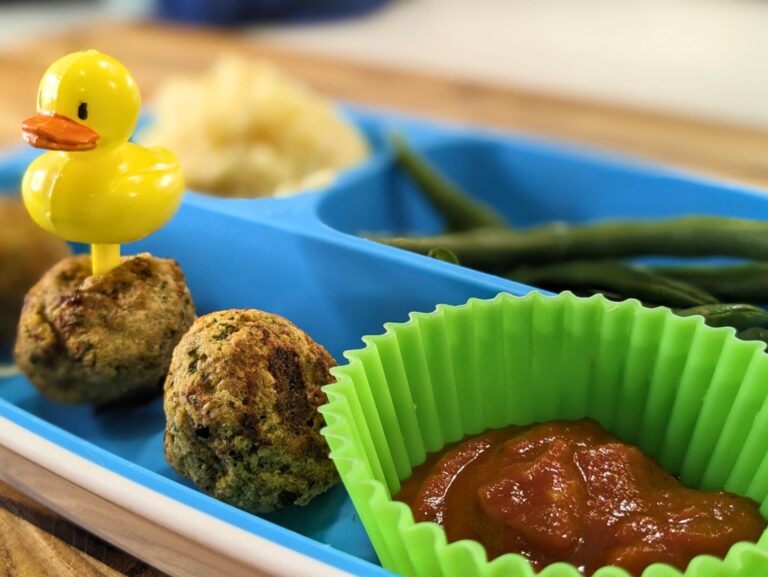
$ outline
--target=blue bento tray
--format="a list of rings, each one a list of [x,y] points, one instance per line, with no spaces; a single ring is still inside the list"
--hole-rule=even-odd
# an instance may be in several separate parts
[[[442,220],[394,164],[385,140],[393,129],[405,134],[416,150],[422,152],[461,185],[502,212],[513,225],[526,226],[553,220],[580,222],[616,217],[643,219],[694,213],[768,219],[768,197],[759,191],[696,177],[689,174],[523,136],[429,123],[385,112],[348,108],[344,112],[367,136],[374,152],[366,164],[342,174],[332,186],[320,191],[279,199],[225,199],[188,192],[177,215],[166,227],[144,240],[124,247],[124,254],[148,251],[180,262],[200,314],[227,308],[257,308],[283,315],[308,332],[340,361],[344,350],[357,348],[363,335],[380,333],[385,322],[405,320],[411,311],[431,311],[437,303],[461,304],[471,297],[488,298],[504,290],[521,296],[532,287],[360,239],[359,233],[437,233]],[[90,408],[65,406],[46,401],[22,376],[0,378],[0,415],[49,441],[119,475],[219,519],[357,576],[392,575],[381,567],[343,487],[339,485],[304,508],[295,507],[259,518],[203,495],[166,465],[162,450],[164,419],[161,400],[130,409],[95,412]],[[0,158],[0,189],[13,194],[35,150],[19,147]]]

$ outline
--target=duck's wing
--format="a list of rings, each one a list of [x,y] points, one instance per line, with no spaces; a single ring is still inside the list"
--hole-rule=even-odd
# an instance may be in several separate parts
[[[66,163],[66,157],[48,152],[36,158],[29,166],[25,172],[22,181],[22,195],[23,201],[30,215],[35,222],[46,231],[57,234],[58,230],[52,221],[52,205],[54,197],[53,193],[56,183],[59,178]]]
[[[110,200],[119,211],[119,221],[116,225],[115,235],[125,238],[120,243],[139,239],[162,227],[176,212],[180,204],[184,186],[184,180],[180,165],[174,154],[168,150],[159,148],[146,148],[128,143],[121,165],[121,169],[110,184],[109,193]]]

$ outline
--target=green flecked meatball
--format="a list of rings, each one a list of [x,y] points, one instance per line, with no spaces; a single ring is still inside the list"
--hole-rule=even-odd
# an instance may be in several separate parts
[[[113,404],[160,392],[175,345],[194,321],[195,310],[184,276],[175,261],[142,254],[123,258],[120,265],[105,275],[92,276],[90,256],[84,255],[63,259],[48,271],[30,290],[25,298],[14,353],[17,365],[45,396],[55,401],[67,403],[91,403],[98,406]]]
[[[338,482],[336,470],[328,455],[328,445],[319,433],[324,421],[316,409],[326,401],[321,387],[333,380],[328,370],[336,363],[327,351],[289,321],[279,316],[255,310],[225,310],[200,317],[176,347],[164,390],[164,406],[167,419],[165,438],[165,457],[175,470],[212,496],[254,513],[266,513],[291,504],[303,505]]]

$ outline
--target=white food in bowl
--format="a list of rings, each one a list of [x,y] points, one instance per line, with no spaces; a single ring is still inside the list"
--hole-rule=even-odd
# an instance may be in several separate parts
[[[155,118],[151,127],[138,137],[142,143],[168,147],[180,157],[188,187],[222,196],[283,196],[329,184],[340,170],[354,166],[368,156],[368,144],[356,128],[348,123],[331,103],[268,63],[230,55],[219,60],[210,71],[201,77],[172,79],[159,89],[153,104]]]

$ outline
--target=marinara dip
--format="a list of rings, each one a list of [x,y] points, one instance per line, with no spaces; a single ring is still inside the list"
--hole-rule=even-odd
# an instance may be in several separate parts
[[[757,541],[767,524],[754,501],[727,492],[706,492],[687,488],[636,447],[624,443],[591,420],[556,421],[525,427],[510,427],[473,436],[430,456],[404,483],[396,498],[409,504],[417,521],[434,521],[445,528],[449,542],[471,538],[484,544],[490,559],[511,551],[525,556],[538,571],[553,562],[568,562],[588,576],[604,565],[617,565],[638,576],[650,563],[666,563],[683,570],[694,555],[705,554],[723,557],[734,542]]]

